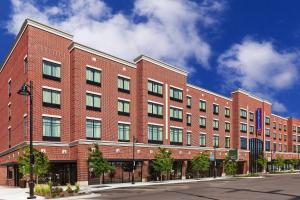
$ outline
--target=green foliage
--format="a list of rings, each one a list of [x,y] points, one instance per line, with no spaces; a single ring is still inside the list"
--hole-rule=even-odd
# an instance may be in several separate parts
[[[80,184],[76,182],[75,184],[75,188],[74,192],[77,193],[79,192],[80,188]]]
[[[288,159],[288,163],[292,165],[293,167],[293,168],[298,164],[299,160],[294,158],[289,160]]]
[[[47,184],[36,184],[35,187],[35,194],[42,196],[50,196],[51,194],[50,186]]]
[[[233,160],[232,161],[228,155],[225,160],[224,169],[226,175],[235,175],[237,171],[237,165],[236,161]]]
[[[284,166],[285,162],[284,163],[284,158],[281,156],[277,156],[276,159],[273,160],[273,164],[278,167],[281,168]]]
[[[71,184],[67,184],[66,192],[67,191],[69,193],[73,193],[73,190]]]
[[[174,160],[174,158],[172,158],[172,152],[165,148],[159,147],[159,151],[154,155],[155,158],[154,163],[154,167],[155,171],[159,172],[161,174],[161,178],[162,180],[162,175],[165,173],[167,176],[172,169],[173,164]]]
[[[267,165],[268,160],[265,158],[263,154],[259,155],[259,156],[257,160],[258,165],[263,168],[265,168]]]
[[[90,166],[93,170],[94,173],[99,176],[99,175],[103,175],[102,174],[113,170],[114,169],[107,161],[103,156],[102,152],[99,149],[98,145],[95,144],[94,147],[94,151],[91,147],[89,150],[89,156],[88,160],[90,164]]]
[[[49,160],[46,154],[35,149],[33,149],[34,160],[34,164],[33,171],[36,176],[40,176],[46,173],[47,173],[49,165]],[[17,159],[19,167],[19,172],[25,176],[29,174],[30,159],[29,158],[30,153],[30,149],[28,145],[23,148],[23,150],[24,154],[20,155]]]
[[[203,173],[207,172],[208,171],[210,166],[210,162],[209,158],[207,154],[200,153],[194,157],[192,161],[192,170],[196,172]]]

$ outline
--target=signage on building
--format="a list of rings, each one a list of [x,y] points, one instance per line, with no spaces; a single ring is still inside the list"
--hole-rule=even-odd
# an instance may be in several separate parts
[[[231,160],[238,160],[238,150],[236,149],[232,150],[229,150],[228,155]]]
[[[262,110],[261,108],[257,108],[256,111],[256,133],[259,135],[261,135],[262,131]]]

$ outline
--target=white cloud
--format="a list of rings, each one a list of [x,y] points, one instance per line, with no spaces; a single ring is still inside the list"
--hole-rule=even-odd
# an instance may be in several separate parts
[[[131,60],[141,54],[146,54],[186,69],[190,71],[195,70],[188,65],[188,59],[193,58],[204,67],[209,68],[209,60],[211,53],[211,47],[203,38],[199,30],[200,25],[202,30],[213,27],[217,22],[216,16],[222,12],[224,6],[219,1],[211,0],[205,0],[198,4],[196,2],[183,0],[166,0],[162,1],[136,0],[129,16],[122,13],[113,13],[109,7],[102,1],[98,0],[89,0],[83,1],[79,0],[69,1],[60,0],[58,4],[54,6],[41,6],[37,0],[21,1],[23,0],[11,0],[13,9],[10,20],[7,24],[7,28],[10,33],[16,34],[25,18],[29,17],[56,27],[73,34],[75,41],[79,42],[100,50],[126,59]],[[142,19],[138,23],[136,19]]]
[[[265,41],[260,42],[247,38],[239,44],[235,44],[218,58],[218,71],[223,77],[228,87],[241,87],[262,97],[273,101],[273,109],[278,112],[285,112],[286,110],[284,105],[275,99],[276,94],[284,89],[291,88],[298,81],[299,53],[298,51],[280,51],[276,49],[271,42]]]

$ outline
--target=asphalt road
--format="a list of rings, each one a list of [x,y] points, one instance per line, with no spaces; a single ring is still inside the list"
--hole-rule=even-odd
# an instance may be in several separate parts
[[[116,200],[118,199],[127,200],[198,200],[206,199],[213,200],[257,200],[300,200],[300,174],[296,175],[280,175],[263,178],[258,179],[258,178],[253,179],[247,178],[235,178],[227,180],[222,180],[206,182],[198,182],[181,184],[161,185],[142,187],[137,187],[125,188],[102,191],[101,193],[101,197],[94,199],[111,200]]]

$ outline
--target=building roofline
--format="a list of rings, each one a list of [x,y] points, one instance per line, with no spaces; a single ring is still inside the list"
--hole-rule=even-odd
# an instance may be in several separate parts
[[[98,56],[106,58],[127,66],[134,68],[136,68],[136,64],[123,59],[117,57],[112,55],[95,49],[84,45],[76,42],[73,42],[69,47],[69,51],[71,52],[74,48],[94,54]]]
[[[259,101],[261,101],[268,104],[272,105],[272,103],[266,100],[254,95],[247,91],[240,88],[237,89],[230,93],[233,93],[231,94],[238,92],[242,93],[249,96],[250,97],[255,99]]]
[[[139,56],[134,59],[134,62],[137,63],[141,60],[145,60],[157,65],[158,65],[165,68],[178,73],[183,75],[186,76],[188,75],[188,72],[178,67],[176,67],[174,66],[161,61],[150,57],[142,54],[142,55]]]
[[[20,39],[28,26],[30,26],[35,27],[53,34],[66,38],[70,40],[73,40],[73,35],[67,33],[50,26],[46,25],[28,18],[26,19],[25,19],[22,25],[10,50],[1,65],[0,72],[1,73],[9,59],[12,53],[16,47]]]
[[[212,95],[217,96],[224,99],[231,101],[233,100],[230,98],[219,94],[208,90],[200,87],[198,86],[193,85],[191,84],[187,84],[187,86],[201,91],[208,93]]]
[[[271,115],[285,120],[289,120],[288,119],[287,117],[284,117],[271,113]]]

